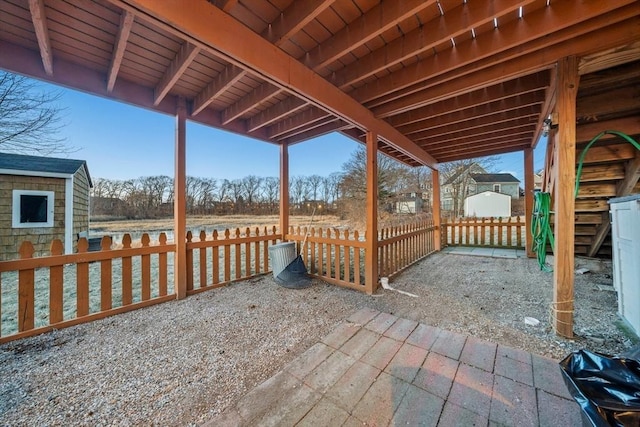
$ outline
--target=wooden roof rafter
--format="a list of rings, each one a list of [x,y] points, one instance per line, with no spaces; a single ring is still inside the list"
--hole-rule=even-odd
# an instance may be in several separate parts
[[[121,15],[119,27],[111,59],[111,62],[108,70],[107,83],[107,91],[112,93],[125,52],[127,43],[134,20],[133,14],[126,10],[123,10]]]
[[[184,42],[181,46],[178,52],[166,70],[162,78],[154,90],[155,96],[154,105],[158,105],[182,75],[190,64],[200,52],[200,48],[188,42]]]
[[[29,7],[34,28],[39,47],[43,67],[47,75],[53,75],[53,55],[45,10],[44,0],[29,0]]]

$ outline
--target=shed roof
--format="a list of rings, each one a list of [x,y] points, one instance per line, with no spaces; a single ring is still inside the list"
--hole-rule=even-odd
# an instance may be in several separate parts
[[[478,183],[519,183],[520,181],[510,173],[487,173],[485,174],[472,174],[471,177]]]
[[[378,136],[380,150],[410,165],[425,164],[437,168],[437,163],[523,150],[535,146],[555,99],[554,67],[559,59],[577,55],[581,75],[638,59],[640,2],[632,0],[585,1],[509,0],[497,2],[437,0],[384,1],[380,0],[193,0],[186,8],[183,1],[131,0],[44,0],[38,1],[2,0],[0,6],[0,68],[169,114],[185,99],[190,120],[277,144],[292,144],[334,131],[363,142],[366,130]]]
[[[20,171],[28,173],[33,173],[37,175],[38,173],[72,175],[76,173],[80,168],[84,168],[89,182],[90,187],[92,187],[92,183],[86,162],[87,161],[71,159],[24,155],[9,153],[0,153],[0,175],[9,171]]]

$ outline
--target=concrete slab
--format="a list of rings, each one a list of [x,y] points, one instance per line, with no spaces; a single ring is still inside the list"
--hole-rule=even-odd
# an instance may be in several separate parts
[[[564,386],[557,361],[475,338],[465,336],[369,309],[356,312],[344,323],[293,361],[286,365],[283,370],[255,388],[220,415],[203,424],[209,426],[341,426],[352,427],[366,425],[491,426],[535,426],[580,425],[581,411]]]

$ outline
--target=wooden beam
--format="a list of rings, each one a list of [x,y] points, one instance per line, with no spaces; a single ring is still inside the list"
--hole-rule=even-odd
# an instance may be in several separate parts
[[[265,82],[232,105],[226,108],[222,113],[222,123],[227,124],[240,117],[252,109],[257,105],[263,101],[282,92],[283,89],[268,82]]]
[[[292,141],[299,142],[306,139],[312,138],[317,130],[324,127],[329,124],[336,123],[336,122],[347,123],[337,118],[332,116],[328,116],[320,120],[305,124],[304,126],[300,127],[293,131],[281,136],[276,139],[277,142],[284,141]],[[340,128],[345,128],[347,125],[341,125]]]
[[[558,117],[558,130],[555,135],[555,147],[554,156],[557,173],[556,189],[554,193],[555,203],[555,211],[554,283],[552,312],[554,328],[557,334],[569,338],[573,338],[574,286],[574,251],[575,205],[574,194],[576,151],[576,98],[579,85],[578,62],[576,57],[568,57],[559,61],[557,67],[557,76],[558,88],[556,110]]]
[[[107,78],[107,91],[111,92],[115,84],[126,49],[127,43],[134,20],[134,15],[127,10],[123,10],[120,19],[120,23],[113,50]]]
[[[295,144],[321,136],[332,132],[336,132],[342,130],[342,129],[351,127],[352,125],[339,119],[335,119],[332,121],[324,124],[310,129],[304,132],[296,134],[295,136],[287,137],[281,141],[286,142],[291,145]]]
[[[479,121],[483,118],[488,118],[488,123],[494,123],[491,117],[505,117],[510,116],[514,119],[521,116],[517,113],[525,110],[525,108],[532,107],[532,111],[537,111],[544,100],[542,92],[535,92],[527,94],[492,102],[433,118],[431,116],[427,119],[397,128],[406,135],[409,135],[430,129],[456,125],[460,128],[466,128],[466,123],[471,119]]]
[[[198,93],[194,99],[193,104],[192,116],[198,114],[219,96],[226,91],[246,75],[246,71],[234,65],[230,64],[223,71],[218,74],[214,80],[210,82],[202,92]]]
[[[177,97],[168,94],[158,106],[153,105],[154,93],[152,88],[135,84],[127,80],[120,80],[110,93],[105,84],[105,76],[103,72],[85,67],[61,58],[56,59],[56,73],[52,76],[48,76],[42,68],[39,54],[31,50],[0,40],[0,68],[27,76],[89,93],[108,99],[126,103],[175,117]],[[238,134],[246,134],[246,128],[243,122],[233,122],[225,125],[221,121],[220,113],[209,109],[189,119],[197,123]],[[252,137],[267,142],[273,142],[267,135],[266,129],[259,129],[253,133]]]
[[[250,118],[249,117],[247,131],[251,132],[268,125],[300,110],[308,105],[306,101],[295,97],[290,97],[282,101]]]
[[[187,256],[186,239],[186,117],[187,115],[185,98],[179,98],[177,107],[176,120],[175,149],[175,167],[174,190],[174,240],[176,248],[174,264],[174,275],[175,291],[177,299],[182,299],[186,297],[187,283],[187,264],[186,260]]]
[[[219,8],[228,13],[236,6],[237,6],[239,0],[216,0],[216,2]]]
[[[452,38],[471,33],[472,29],[476,29],[498,17],[498,14],[506,15],[514,12],[535,0],[493,0],[486,2],[466,2],[459,6],[445,12],[445,14],[425,23],[419,27],[387,43],[382,47],[360,58],[351,65],[336,72],[332,81],[343,90],[354,84],[412,58],[422,55],[445,43],[449,43]]]
[[[458,160],[464,160],[472,158],[478,158],[493,155],[497,155],[521,151],[528,147],[530,139],[526,139],[521,142],[510,145],[502,145],[501,148],[483,149],[476,149],[461,151],[460,154],[453,154],[449,152],[445,155],[441,155],[437,156],[438,161],[442,163]]]
[[[153,0],[122,0],[128,5],[155,22],[164,22],[172,34],[188,38],[192,42],[202,43],[243,65],[252,72],[274,82],[323,109],[351,123],[375,133],[382,139],[400,151],[433,168],[438,167],[435,159],[398,131],[387,123],[374,117],[371,111],[302,64],[246,27],[234,18],[207,2],[196,2],[185,8],[182,0],[167,0],[160,2]],[[108,0],[119,4],[119,0]]]
[[[640,41],[636,41],[636,42],[595,53],[595,54],[585,56],[580,58],[579,71],[581,75],[587,74],[614,67],[619,65],[637,60],[640,56]]]
[[[534,155],[533,148],[528,148],[524,150],[524,176],[525,186],[524,191],[525,213],[526,253],[528,258],[534,258],[536,255],[533,249],[531,231],[530,233],[533,209],[534,195]]]
[[[634,159],[627,162],[625,166],[625,178],[616,185],[616,196],[619,197],[625,196],[630,194],[640,179],[640,151],[636,150],[636,154]],[[587,256],[592,257],[596,255],[609,232],[610,231],[611,225],[608,212],[602,213],[602,222],[598,228],[590,246],[587,252]]]
[[[286,236],[289,231],[289,165],[288,144],[284,143],[280,145],[280,167],[279,171],[280,175],[279,214],[280,231],[282,235],[282,241],[286,241]]]
[[[194,45],[188,42],[184,42],[180,47],[176,55],[169,65],[160,81],[154,89],[155,96],[154,105],[158,105],[179,79],[199,53],[200,49]]]
[[[378,229],[377,225],[378,205],[378,164],[377,160],[378,148],[378,140],[375,133],[368,131],[366,135],[366,234],[365,239],[366,243],[365,250],[365,287],[367,294],[373,294],[377,289],[379,277],[378,276]]]
[[[314,107],[312,107],[294,116],[286,119],[272,125],[267,128],[267,133],[271,139],[277,139],[283,137],[290,136],[292,132],[301,129],[305,130],[308,126],[321,121],[325,122],[332,117],[325,111]]]
[[[482,88],[472,92],[466,93],[432,104],[389,117],[387,121],[394,126],[400,127],[421,121],[426,117],[435,117],[493,102],[543,90],[549,86],[549,72],[546,70],[534,74]]]
[[[53,75],[53,55],[46,18],[44,0],[29,0],[29,7],[34,28],[38,44],[43,67],[47,75]]]
[[[433,224],[435,228],[434,241],[435,250],[440,251],[443,246],[442,238],[443,234],[442,232],[441,211],[440,184],[439,171],[435,170],[431,170],[432,186],[432,216]],[[443,243],[446,245],[447,241]]]
[[[303,28],[325,10],[333,4],[336,0],[307,0],[303,1],[295,1],[286,9],[281,14],[276,21],[269,24],[268,28],[263,31],[262,36],[270,42],[277,46],[280,46]]]
[[[632,116],[610,120],[606,120],[590,123],[586,123],[578,125],[576,138],[579,143],[587,142],[604,130],[607,129],[620,131],[630,135],[640,134],[640,115],[634,115]],[[614,139],[618,137],[612,134],[605,134],[600,140]],[[599,147],[594,146],[594,149]]]
[[[436,143],[431,143],[425,144],[426,148],[433,152],[436,157],[440,157],[448,153],[454,153],[493,148],[497,149],[514,144],[519,144],[525,141],[530,141],[532,133],[532,128],[528,129],[524,129],[520,132],[504,132],[490,138],[486,138],[481,136],[467,138],[459,141],[449,141],[442,145],[440,140]]]
[[[400,2],[396,1],[386,1],[380,2],[375,6],[339,31],[332,37],[309,52],[307,63],[315,70],[326,66],[352,51],[364,45],[371,40],[396,26],[396,25],[428,7],[434,6],[436,0],[405,0]]]
[[[588,34],[590,29],[599,28],[615,21],[614,17],[625,19],[637,16],[640,6],[632,0],[613,0],[606,2],[593,2],[586,0],[570,2],[551,2],[549,6],[537,10],[521,19],[513,20],[498,29],[480,34],[475,38],[456,45],[455,49],[447,49],[378,79],[372,84],[353,91],[352,96],[362,102],[368,101],[431,79],[451,71],[476,64],[483,60],[488,60],[487,67],[502,62],[567,41],[574,41],[579,35]],[[555,59],[546,52],[546,60],[538,65],[548,64]],[[592,49],[601,42],[597,42],[588,47]],[[628,4],[627,8],[621,7]]]
[[[556,101],[556,72],[550,73],[551,77],[550,85],[546,90],[545,101],[541,108],[541,113],[539,117],[536,125],[536,129],[532,141],[532,148],[535,148],[537,146],[538,142],[545,131],[545,121],[551,113],[555,105]]]

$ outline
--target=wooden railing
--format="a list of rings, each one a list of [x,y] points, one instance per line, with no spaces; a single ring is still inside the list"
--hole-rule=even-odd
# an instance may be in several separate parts
[[[513,218],[484,218],[469,220],[455,220],[451,222],[444,222],[442,225],[442,240],[445,245],[458,246],[480,246],[493,247],[524,248],[525,244],[525,222],[519,217]]]
[[[157,244],[151,245],[148,234],[143,235],[139,247],[132,247],[130,235],[125,235],[121,249],[111,249],[111,240],[108,236],[102,239],[100,252],[88,252],[88,242],[84,237],[77,242],[78,253],[64,255],[61,240],[53,240],[49,256],[33,258],[34,248],[30,241],[23,242],[19,251],[20,259],[0,262],[0,343],[106,317],[115,314],[174,299],[172,283],[169,287],[167,272],[172,266],[175,245],[166,243],[166,235],[162,233]]]
[[[431,221],[423,221],[417,223],[385,228],[379,231],[378,253],[379,277],[392,277],[396,275],[412,264],[434,252],[435,250],[434,235],[436,228]]]
[[[192,294],[219,287],[234,281],[243,280],[269,272],[268,247],[282,239],[280,234],[276,234],[276,227],[272,226],[270,233],[266,226],[262,232],[256,227],[252,234],[250,228],[246,228],[243,233],[238,227],[233,234],[228,229],[221,233],[215,230],[208,236],[204,230],[200,232],[197,241],[193,241],[192,232],[187,232],[187,294]]]
[[[331,229],[290,227],[290,232],[286,235],[287,240],[296,242],[297,250],[301,255],[310,275],[340,286],[364,291],[364,258],[365,244],[358,231]],[[299,249],[304,241],[304,248]]]

